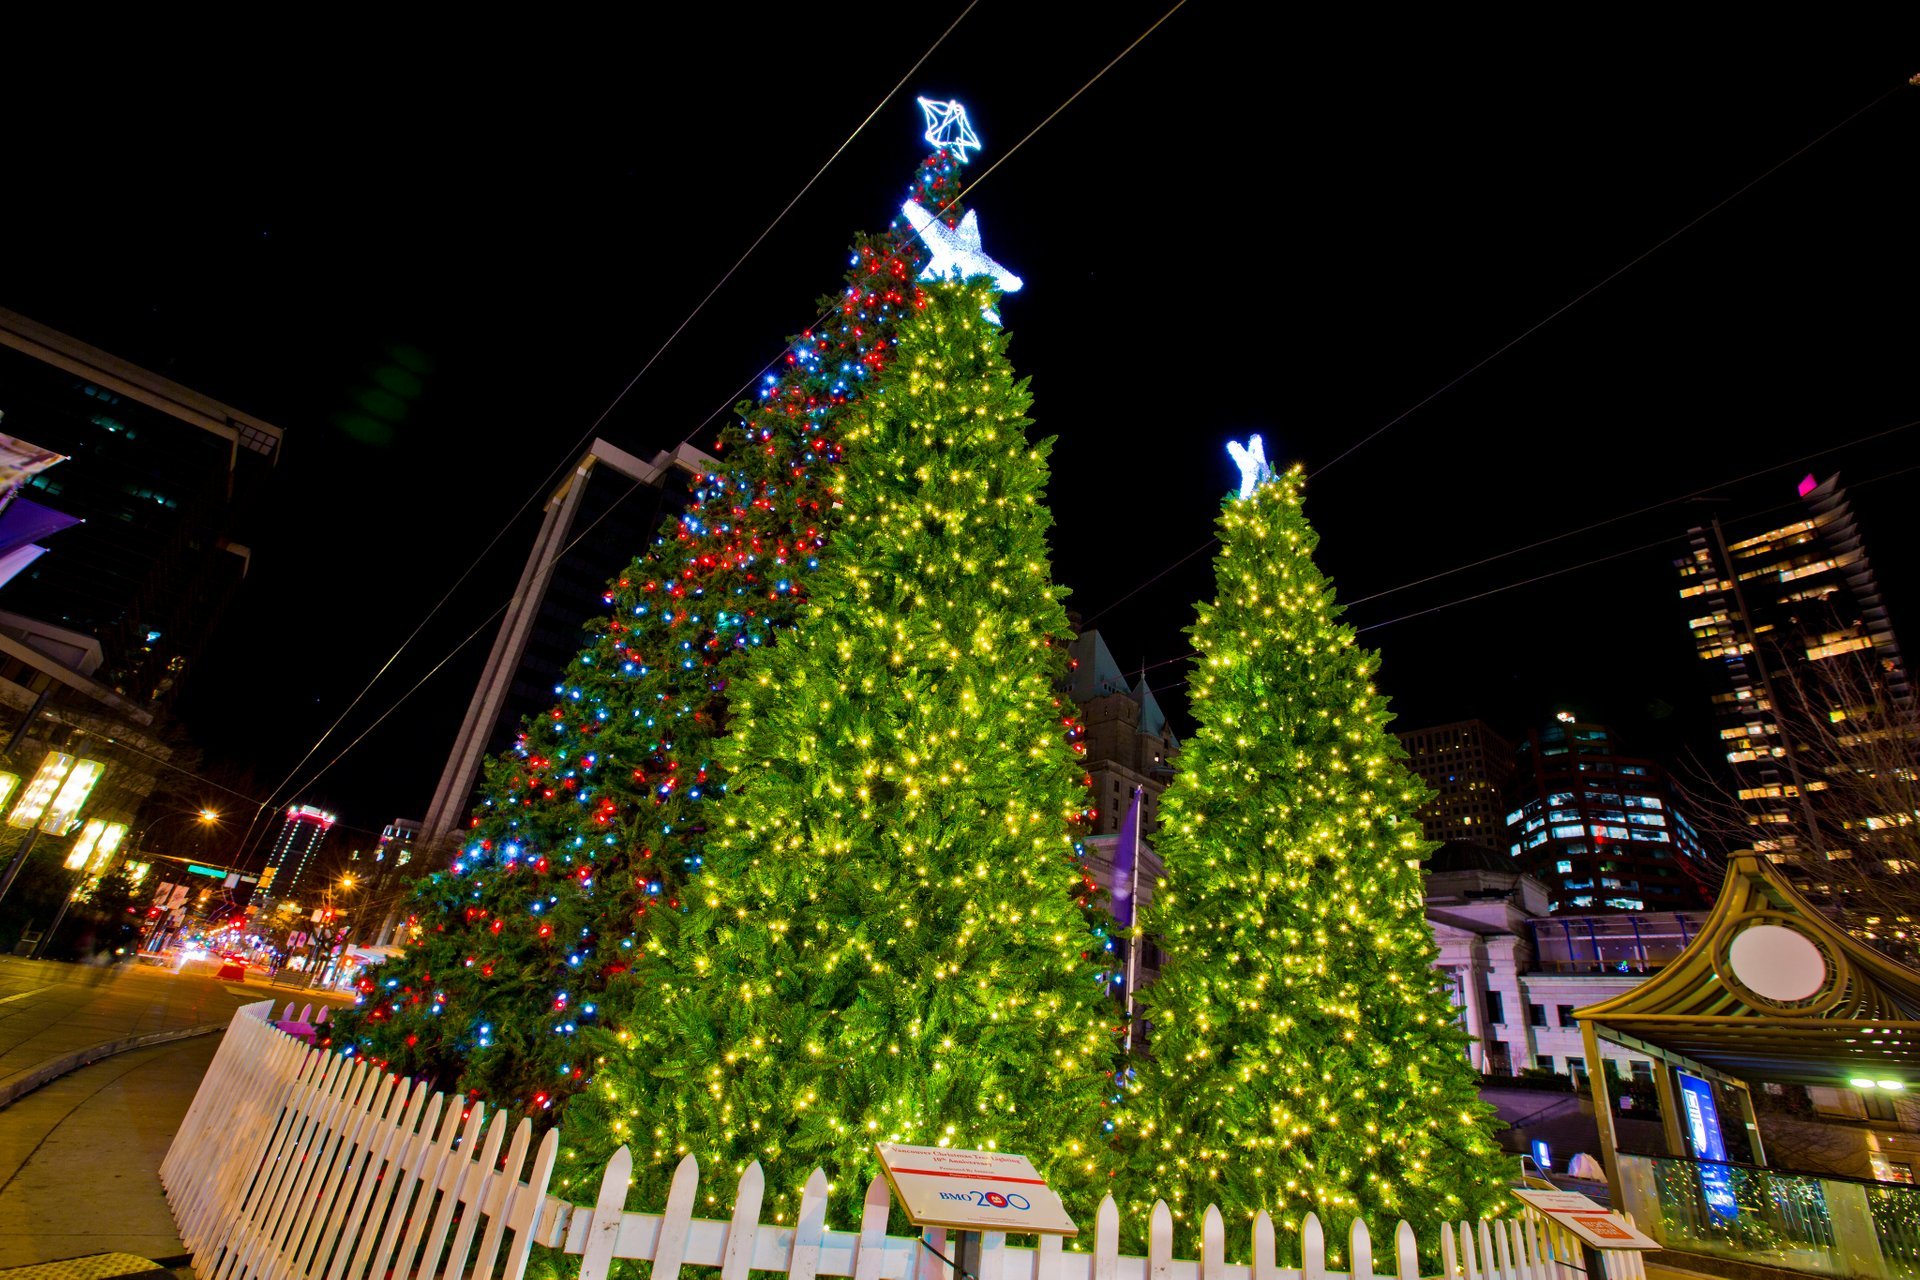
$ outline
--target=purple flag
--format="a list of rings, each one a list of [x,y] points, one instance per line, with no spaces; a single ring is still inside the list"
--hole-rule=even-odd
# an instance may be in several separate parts
[[[1133,792],[1130,807],[1120,829],[1115,849],[1113,883],[1110,891],[1112,916],[1123,929],[1132,927],[1135,920],[1135,892],[1137,885],[1142,793],[1142,788],[1136,787]]]

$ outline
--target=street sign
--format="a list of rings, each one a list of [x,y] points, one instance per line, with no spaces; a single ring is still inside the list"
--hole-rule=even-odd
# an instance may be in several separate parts
[[[1579,1193],[1515,1188],[1512,1194],[1554,1222],[1566,1228],[1585,1243],[1597,1249],[1654,1250],[1662,1247],[1658,1242],[1640,1232],[1621,1216]]]
[[[1005,1153],[880,1143],[875,1148],[884,1173],[910,1223],[919,1227],[942,1227],[965,1231],[985,1231],[1072,1236],[1078,1231],[1060,1200],[1026,1157]]]

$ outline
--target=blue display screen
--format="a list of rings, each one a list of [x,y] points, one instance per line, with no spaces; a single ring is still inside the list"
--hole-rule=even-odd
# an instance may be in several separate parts
[[[1677,1075],[1689,1144],[1696,1159],[1709,1163],[1700,1166],[1702,1188],[1709,1211],[1717,1217],[1730,1220],[1738,1216],[1738,1207],[1731,1185],[1731,1171],[1725,1165],[1727,1158],[1713,1088],[1708,1081],[1680,1071]]]

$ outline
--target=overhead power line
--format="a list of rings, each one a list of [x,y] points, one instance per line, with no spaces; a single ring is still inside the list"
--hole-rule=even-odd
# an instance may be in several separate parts
[[[1484,590],[1442,601],[1433,605],[1353,628],[1356,634],[1361,634],[1484,599],[1677,542],[1684,534],[1670,533],[1653,540],[1576,563],[1549,570]],[[1919,463],[1850,483],[1848,490],[1854,491],[1920,470]],[[1142,673],[1201,657],[1198,651],[1191,651],[1141,665],[1137,670]],[[1743,521],[1800,506],[1798,502],[1790,501],[1747,511],[1731,519]],[[1344,609],[1388,595],[1391,591],[1340,603]],[[1150,692],[1158,693],[1181,687],[1185,681],[1151,687]],[[1459,568],[1463,570],[1501,558],[1490,557]],[[1711,491],[1702,489],[1694,498]]]
[[[557,481],[579,452],[650,369],[795,206],[976,6],[979,0],[969,0],[963,9],[838,147],[676,327],[598,415],[565,455],[506,520],[502,522],[482,549],[323,732],[271,794],[276,804],[296,775],[324,745],[407,650],[523,514]]]
[[[1319,476],[1484,368],[1747,193],[1906,87],[1903,83],[1890,88],[1672,232],[1524,330],[1426,396],[1357,441],[1315,471]]]
[[[1348,447],[1309,474],[1309,479],[1319,476],[1462,383],[1643,262],[1775,174],[1913,83],[1909,81],[1891,88],[1865,104],[1781,160],[1557,308]],[[1218,538],[1210,538],[1153,577],[1088,617],[1088,622],[1104,615],[1152,582],[1216,544]]]
[[[435,616],[478,564],[493,548],[511,525],[527,508],[536,497],[553,483],[560,471],[554,471],[525,503],[500,527],[480,554],[467,568],[443,597],[436,604],[381,667],[334,722],[321,735],[275,790],[273,795],[291,794],[287,785],[305,764],[311,759],[366,696],[392,665],[413,642],[431,619]],[[992,171],[1021,148],[1049,123],[1096,83],[1121,60],[1141,44],[1146,38],[1184,5],[1187,0],[1176,0],[1175,4],[1151,24],[1137,37],[1101,68],[1040,122],[1002,155],[993,164],[983,171],[956,194],[955,201],[959,200],[979,186]],[[300,787],[292,788],[293,792],[312,785],[313,781],[330,769],[348,752],[376,728],[399,704],[403,702],[446,665],[451,658],[475,639],[507,608],[507,603],[501,603],[480,625],[476,630],[449,650],[427,673],[404,693],[364,731],[353,740],[346,749],[337,755],[315,775],[302,783]],[[828,161],[828,166],[877,114],[907,80],[912,76],[953,29],[969,13],[978,0],[971,0],[967,7],[929,48],[901,80],[861,123]],[[683,437],[681,444],[689,443],[705,429],[708,424],[732,407],[761,378],[784,358],[787,348],[783,345],[780,351],[754,374],[723,402],[721,406]],[[768,228],[755,242],[727,274],[731,275],[771,230],[800,197],[797,195]],[[639,373],[630,381],[613,403],[617,404],[627,393],[658,357],[661,352],[657,351]],[[613,407],[611,403],[575,446],[575,451],[590,438]],[[634,490],[630,489],[611,505],[599,518],[603,519],[629,497]],[[804,194],[825,171],[827,165],[823,165],[800,193]],[[832,313],[824,312],[813,321],[813,327],[824,322]],[[686,321],[668,339],[669,344],[685,326]],[[579,542],[577,538],[567,546],[569,550]],[[708,293],[708,299],[718,288],[716,284],[715,290]],[[726,277],[719,283],[724,284]],[[704,306],[706,299],[699,305]],[[665,349],[664,343],[661,350]]]

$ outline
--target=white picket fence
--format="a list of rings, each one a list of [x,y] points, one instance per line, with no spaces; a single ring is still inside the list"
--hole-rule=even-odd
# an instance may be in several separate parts
[[[535,1145],[529,1119],[508,1130],[507,1115],[371,1069],[363,1062],[318,1051],[272,1026],[270,1000],[238,1011],[160,1170],[177,1223],[201,1280],[522,1280],[534,1244],[580,1257],[580,1280],[605,1280],[613,1258],[651,1261],[653,1280],[677,1280],[682,1267],[718,1267],[721,1280],[747,1280],[750,1271],[874,1280],[952,1280],[944,1232],[919,1237],[888,1236],[889,1190],[881,1177],[868,1187],[857,1232],[827,1227],[827,1177],[817,1169],[805,1186],[795,1225],[760,1223],[765,1178],[756,1162],[739,1178],[729,1221],[694,1218],[700,1174],[692,1156],[680,1162],[661,1213],[625,1212],[632,1158],[624,1146],[608,1161],[594,1205],[577,1207],[548,1193],[559,1137],[551,1130]],[[1203,1217],[1198,1261],[1173,1257],[1173,1218],[1163,1202],[1152,1209],[1147,1258],[1119,1254],[1119,1212],[1109,1196],[1095,1213],[1091,1251],[1067,1251],[1058,1238],[1042,1237],[1037,1248],[1010,1247],[1002,1233],[983,1237],[978,1280],[1375,1280],[1375,1247],[1364,1223],[1352,1224],[1345,1272],[1327,1270],[1323,1229],[1310,1214],[1302,1232],[1300,1268],[1277,1267],[1273,1224],[1263,1212],[1254,1222],[1252,1262],[1227,1262],[1223,1218],[1212,1206]],[[1536,1217],[1443,1228],[1439,1244],[1447,1276],[1475,1280],[1584,1280],[1577,1245]],[[1389,1274],[1396,1280],[1420,1280],[1414,1231],[1403,1221],[1392,1234]],[[1645,1280],[1636,1254],[1608,1254],[1608,1280]]]

